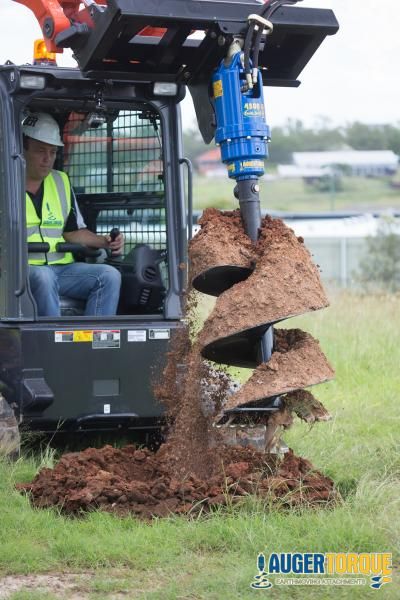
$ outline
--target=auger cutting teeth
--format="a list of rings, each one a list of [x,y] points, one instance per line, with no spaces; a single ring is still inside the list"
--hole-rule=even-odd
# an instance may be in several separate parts
[[[244,422],[241,421],[243,414],[237,413],[232,421],[232,416],[230,414],[229,423],[217,427],[221,438],[226,443],[244,446],[252,446],[262,452],[267,452],[271,454],[283,454],[289,450],[285,443],[281,440],[280,435],[281,430],[290,426],[293,420],[291,413],[287,409],[279,410],[275,408],[273,411],[261,413],[257,417],[257,422],[248,421],[250,417],[246,415]]]
[[[215,427],[227,426],[244,427],[251,427],[260,424],[265,424],[271,415],[279,410],[279,408],[273,406],[266,408],[261,408],[259,409],[255,408],[251,411],[248,406],[241,409],[225,409],[221,415],[215,419],[214,424]]]

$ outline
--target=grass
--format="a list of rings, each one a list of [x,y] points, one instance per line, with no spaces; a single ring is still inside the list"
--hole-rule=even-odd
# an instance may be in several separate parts
[[[299,326],[313,334],[320,342],[336,371],[336,381],[318,388],[318,397],[333,409],[334,419],[324,427],[324,432],[319,437],[315,428],[307,435],[299,428],[294,430],[287,439],[301,452],[305,452],[325,470],[330,470],[336,479],[343,476],[343,456],[352,455],[344,474],[346,479],[353,478],[358,480],[366,471],[384,476],[400,476],[400,439],[398,434],[400,422],[397,399],[400,388],[400,371],[398,367],[400,347],[400,296],[373,297],[352,295],[340,295],[333,299],[333,305],[326,310],[285,322],[290,326]]]
[[[334,194],[327,192],[318,192],[307,186],[300,179],[265,181],[261,182],[260,200],[263,212],[270,210],[301,212],[315,212],[353,210],[378,210],[388,208],[400,209],[400,190],[391,188],[387,179],[372,179],[343,177],[343,191],[338,191]],[[230,210],[238,206],[238,202],[233,195],[234,182],[224,178],[209,178],[196,176],[194,187],[194,205],[196,209],[201,210],[210,206],[218,207],[226,210]]]
[[[56,511],[31,509],[27,498],[14,490],[15,482],[27,481],[34,476],[41,462],[52,465],[51,451],[38,459],[20,459],[15,465],[0,465],[0,526],[2,546],[0,556],[0,575],[58,572],[92,572],[93,576],[82,575],[79,598],[100,599],[122,598],[159,599],[191,599],[252,598],[259,593],[248,587],[256,574],[257,552],[288,551],[313,552],[393,552],[395,565],[399,568],[400,550],[400,478],[398,397],[400,388],[400,297],[365,297],[342,294],[333,296],[332,308],[286,322],[288,326],[301,326],[319,338],[322,346],[336,370],[336,380],[313,391],[333,413],[333,421],[309,428],[300,422],[284,438],[296,452],[306,457],[334,479],[343,496],[343,501],[335,508],[327,510],[277,511],[250,497],[240,506],[234,506],[195,520],[173,517],[148,524],[130,518],[120,519],[107,514],[93,513],[82,519],[70,519],[60,516]],[[394,582],[377,592],[366,588],[333,588],[275,587],[267,592],[271,598],[372,598],[376,593],[382,598],[400,598],[400,581],[395,575]],[[36,598],[22,590],[9,598],[16,600]],[[49,595],[42,594],[41,598],[57,598],[56,591]]]

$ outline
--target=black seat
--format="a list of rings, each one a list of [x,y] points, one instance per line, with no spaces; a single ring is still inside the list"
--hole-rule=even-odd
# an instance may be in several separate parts
[[[61,316],[70,316],[72,317],[85,315],[84,314],[86,302],[83,300],[72,298],[65,296],[60,296],[60,302]]]

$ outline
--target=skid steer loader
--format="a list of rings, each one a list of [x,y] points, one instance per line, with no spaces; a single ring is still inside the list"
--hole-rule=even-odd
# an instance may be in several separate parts
[[[260,224],[258,177],[262,174],[269,133],[264,120],[263,86],[299,86],[298,76],[326,36],[336,33],[338,25],[332,10],[289,6],[295,1],[269,0],[263,4],[255,1],[166,0],[162,1],[114,0],[15,0],[31,9],[39,20],[48,50],[56,53],[71,47],[80,68],[60,68],[45,57],[35,64],[18,66],[10,62],[0,67],[0,200],[1,204],[0,343],[0,438],[8,453],[18,447],[17,424],[45,432],[96,432],[128,430],[148,435],[161,427],[163,410],[153,397],[151,383],[155,373],[161,369],[169,340],[180,325],[183,292],[186,285],[187,244],[192,230],[192,170],[182,150],[180,105],[187,87],[192,95],[200,130],[206,143],[216,137],[230,176],[237,181],[237,194],[247,234],[255,241]],[[113,261],[123,276],[118,315],[100,318],[84,317],[82,303],[70,298],[61,298],[62,315],[59,319],[39,317],[28,279],[28,254],[47,250],[27,242],[24,181],[25,177],[21,122],[30,111],[48,112],[58,121],[65,143],[54,167],[68,173],[88,229],[105,234],[116,228],[125,236],[125,253],[119,262]],[[270,322],[250,334],[259,351],[252,352],[251,366],[269,360],[273,351],[273,332]],[[229,264],[221,283],[213,284],[213,271],[201,277],[205,289],[216,295],[249,275],[247,268],[232,280]],[[73,248],[77,261],[110,261],[108,256],[95,257],[89,248]],[[221,106],[225,86],[230,87],[228,97],[240,109]],[[248,111],[244,121],[235,122],[245,100]],[[215,353],[208,344],[204,355],[214,359]]]

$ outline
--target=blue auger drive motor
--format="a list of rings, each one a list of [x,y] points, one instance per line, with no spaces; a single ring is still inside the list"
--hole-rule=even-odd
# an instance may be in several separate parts
[[[265,121],[265,112],[262,77],[258,69],[255,82],[251,80],[252,74],[246,74],[243,62],[241,48],[223,60],[213,74],[212,80],[213,98],[217,125],[215,140],[221,150],[221,159],[227,166],[229,177],[236,180],[235,196],[238,198],[246,232],[253,241],[257,240],[261,218],[260,211],[258,178],[264,174],[264,162],[268,155],[269,128]]]
[[[214,141],[220,145],[222,161],[227,165],[229,177],[236,180],[234,194],[238,199],[245,232],[256,243],[261,225],[261,217],[258,178],[264,174],[264,162],[268,155],[269,128],[265,121],[265,112],[262,76],[258,67],[258,57],[262,36],[273,31],[272,23],[255,15],[249,15],[249,26],[244,43],[244,49],[242,53],[242,42],[236,39],[232,42],[227,56],[213,73],[212,80],[213,100],[217,127]],[[270,327],[261,338],[260,353],[263,362],[268,361],[272,355],[273,343],[272,327]]]
[[[222,61],[218,69],[214,72],[212,80],[217,126],[215,137],[216,143],[220,145],[222,161],[227,165],[229,177],[238,180],[257,178],[264,174],[264,161],[268,156],[267,142],[269,138],[270,130],[265,121],[265,113],[262,78],[259,72],[256,84],[251,89],[243,90],[246,85],[245,75],[241,57],[241,52],[237,52],[233,57],[230,64],[226,65],[226,59]]]

